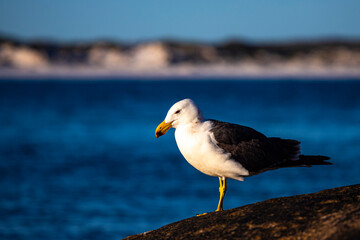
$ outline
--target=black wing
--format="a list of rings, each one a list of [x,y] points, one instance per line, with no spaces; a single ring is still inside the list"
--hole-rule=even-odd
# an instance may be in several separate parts
[[[261,133],[251,128],[235,124],[228,123],[215,120],[210,120],[214,126],[210,131],[213,133],[218,146],[226,152],[230,153],[232,158],[238,162],[253,175],[270,169],[276,169],[276,166],[283,167],[284,163],[290,161],[297,159],[300,151],[299,142],[295,140],[291,140],[276,138],[268,138]]]

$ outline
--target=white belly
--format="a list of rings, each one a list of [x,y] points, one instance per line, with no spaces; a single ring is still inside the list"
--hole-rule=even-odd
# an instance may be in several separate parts
[[[226,153],[215,144],[209,131],[211,127],[210,122],[206,122],[198,126],[190,125],[179,126],[175,132],[175,136],[178,147],[185,159],[194,167],[198,170],[210,176],[233,178],[239,180],[243,180],[242,176],[246,176],[249,174],[247,170],[243,168],[241,164],[231,159],[230,153]]]

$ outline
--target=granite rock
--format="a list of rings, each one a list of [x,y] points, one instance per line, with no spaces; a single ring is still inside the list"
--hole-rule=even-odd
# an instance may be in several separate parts
[[[194,217],[170,224],[155,230],[128,237],[127,240],[144,239],[256,239],[322,239],[345,240],[360,239],[360,185],[356,185],[324,190],[317,193],[272,199],[220,212],[209,213],[203,216],[198,217]]]

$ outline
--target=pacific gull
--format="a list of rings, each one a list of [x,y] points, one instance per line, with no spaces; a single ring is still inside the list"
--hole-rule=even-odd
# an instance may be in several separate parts
[[[226,182],[227,178],[243,181],[245,177],[256,175],[265,171],[288,167],[309,167],[313,165],[331,165],[331,163],[326,161],[330,157],[322,156],[306,156],[300,154],[300,142],[296,140],[267,137],[263,134],[249,127],[239,125],[215,120],[205,120],[201,111],[197,105],[190,99],[184,99],[174,104],[169,110],[164,121],[157,126],[155,134],[157,138],[165,134],[171,127],[175,128],[175,137],[178,148],[186,160],[194,167],[205,174],[219,178],[220,185],[219,189],[220,197],[216,211],[223,211],[223,202],[227,187]]]

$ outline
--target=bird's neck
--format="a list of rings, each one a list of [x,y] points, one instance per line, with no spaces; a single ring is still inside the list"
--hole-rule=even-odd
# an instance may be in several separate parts
[[[199,117],[193,120],[192,123],[196,125],[201,124],[204,120],[205,119],[201,116],[199,116]]]

